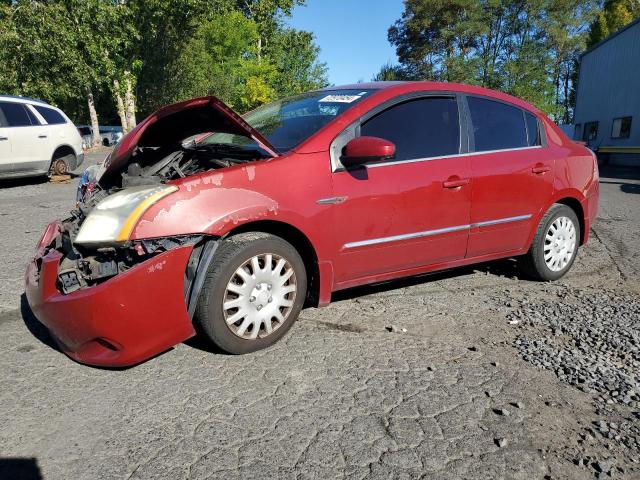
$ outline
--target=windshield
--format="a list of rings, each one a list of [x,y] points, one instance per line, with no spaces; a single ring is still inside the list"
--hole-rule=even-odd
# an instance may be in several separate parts
[[[318,131],[332,120],[372,93],[371,90],[327,90],[312,92],[281,100],[265,105],[242,116],[244,120],[263,135],[275,148],[281,152],[289,151]],[[244,147],[258,148],[255,142],[247,137],[225,133],[216,133],[203,140],[199,145],[228,144]]]

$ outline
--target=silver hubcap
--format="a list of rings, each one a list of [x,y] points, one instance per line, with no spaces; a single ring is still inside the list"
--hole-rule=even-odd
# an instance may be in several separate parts
[[[575,252],[577,243],[576,230],[573,221],[567,217],[558,217],[551,225],[545,237],[544,256],[545,262],[549,269],[555,272],[563,270],[570,262]]]
[[[227,285],[223,300],[223,310],[226,323],[230,330],[238,337],[250,340],[267,337],[283,325],[289,316],[295,301],[297,292],[296,276],[293,268],[289,262],[284,258],[275,254],[268,253],[252,257],[239,267],[232,276]]]

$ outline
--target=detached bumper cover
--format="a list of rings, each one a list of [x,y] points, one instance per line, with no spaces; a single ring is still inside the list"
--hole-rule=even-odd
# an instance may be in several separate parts
[[[195,332],[185,306],[184,293],[184,273],[193,246],[182,246],[160,254],[101,284],[64,295],[57,288],[58,265],[63,255],[54,249],[42,256],[46,248],[59,233],[60,223],[52,223],[47,228],[38,248],[37,255],[27,268],[26,277],[26,293],[29,304],[37,318],[49,329],[65,353],[76,361],[92,365],[117,367],[134,365],[152,357],[193,336]]]

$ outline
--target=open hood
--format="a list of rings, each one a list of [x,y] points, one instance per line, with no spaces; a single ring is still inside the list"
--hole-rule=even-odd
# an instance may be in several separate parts
[[[149,147],[172,144],[178,144],[183,140],[191,136],[206,132],[227,133],[245,136],[252,139],[265,151],[273,157],[278,156],[278,152],[263,135],[252,127],[222,101],[213,96],[208,96],[189,100],[163,107],[142,121],[128,134],[121,141],[105,162],[104,169],[107,176],[120,172],[128,163],[132,154],[137,147]]]

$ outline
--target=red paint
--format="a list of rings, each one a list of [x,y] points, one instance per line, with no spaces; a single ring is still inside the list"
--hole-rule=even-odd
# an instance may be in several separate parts
[[[365,159],[376,160],[391,159],[395,156],[396,149],[395,145],[391,142],[387,140],[375,137],[362,136],[362,137],[355,138],[348,143],[345,148],[344,156],[347,160],[351,159],[360,160]]]
[[[589,227],[597,215],[599,191],[597,165],[589,149],[568,139],[549,119],[522,100],[478,87],[454,84],[422,82],[410,83],[372,84],[380,89],[330,123],[291,152],[269,159],[209,172],[172,182],[180,189],[147,210],[135,228],[131,239],[202,233],[225,237],[239,227],[266,221],[292,226],[305,236],[314,249],[318,261],[320,305],[328,304],[333,290],[527,253],[540,218],[554,202],[577,203],[584,225],[583,242],[587,242]],[[38,284],[31,278],[36,264],[31,264],[27,277],[27,294],[37,316],[67,345],[69,354],[82,362],[107,365],[135,364],[194,334],[184,306],[182,281],[190,248],[179,248],[150,261],[167,260],[167,267],[150,274],[146,263],[95,287],[63,296],[55,289],[56,255],[43,258],[43,272]],[[343,130],[373,108],[400,95],[419,91],[463,92],[496,98],[531,112],[542,121],[547,144],[540,148],[455,156],[428,161],[378,165],[354,171],[331,171],[329,145]],[[125,162],[146,124],[181,109],[209,102],[214,108],[226,109],[215,99],[197,99],[166,108],[148,118],[124,140],[112,162]],[[347,244],[426,231],[436,234],[370,245]],[[124,347],[117,356],[88,341],[101,336]],[[531,215],[523,221],[486,225],[482,222]],[[59,228],[54,224],[46,231],[43,244],[49,243]],[[249,130],[233,115],[237,129]]]
[[[77,361],[99,366],[124,366],[136,364],[168,349],[194,335],[194,330],[186,310],[183,293],[183,282],[185,266],[191,252],[191,247],[181,247],[157,256],[99,285],[64,295],[56,289],[57,270],[61,254],[54,250],[42,259],[42,264],[39,274],[35,261],[29,264],[26,275],[26,296],[35,315],[51,332],[63,351]]]

